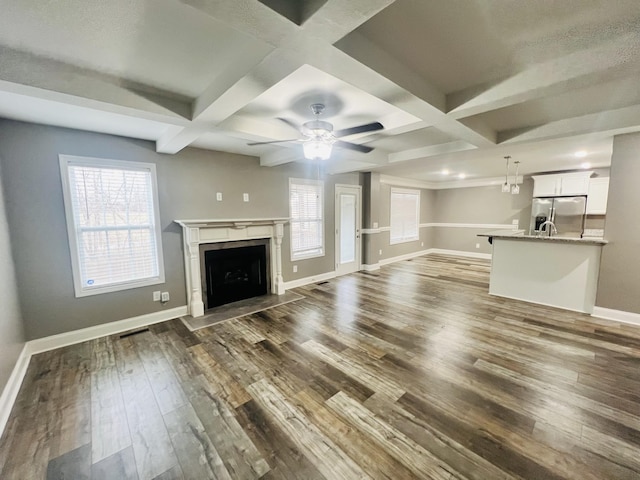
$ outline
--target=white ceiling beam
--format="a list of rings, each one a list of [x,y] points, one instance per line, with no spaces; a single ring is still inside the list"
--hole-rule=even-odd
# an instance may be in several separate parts
[[[392,56],[360,35],[355,33],[337,44],[341,50],[332,47],[323,49],[310,64],[365,91],[384,100],[393,105],[412,114],[443,132],[459,138],[479,147],[496,145],[497,137],[496,133],[484,127],[481,131],[471,128],[446,114],[446,96],[418,74],[412,71]]]
[[[302,145],[293,143],[287,143],[285,144],[281,144],[282,147],[287,147],[260,156],[260,165],[266,167],[271,167],[303,159]]]
[[[469,150],[476,149],[477,147],[465,141],[460,140],[456,141],[440,144],[405,150],[403,151],[389,154],[388,159],[389,163],[394,163],[422,158],[425,158],[437,155],[453,153]]]
[[[156,151],[159,153],[170,154],[174,154],[185,148],[192,143],[203,134],[207,132],[213,132],[218,129],[214,126],[198,123],[193,123],[187,127],[175,126],[170,126],[160,139],[156,140]]]
[[[602,45],[573,53],[531,66],[508,78],[487,86],[475,87],[450,95],[447,100],[450,109],[449,116],[458,119],[548,96],[554,95],[604,82],[615,78],[617,73],[628,68],[640,49],[640,32],[634,32],[614,39]]]
[[[640,104],[632,106],[549,122],[539,126],[508,131],[500,132],[500,144],[511,144],[527,142],[532,142],[599,132],[621,132],[640,131],[638,120],[640,116]]]
[[[82,69],[60,62],[0,46],[0,90],[46,100],[149,120],[175,125],[189,125],[190,103],[176,98],[164,98],[159,94],[136,91],[125,83],[122,79]]]
[[[396,0],[328,0],[301,26],[296,25],[256,0],[242,0],[238,2],[230,2],[222,0],[182,0],[187,4],[213,17],[271,45],[276,48],[256,65],[240,59],[232,71],[226,71],[216,78],[194,102],[193,119],[215,125],[222,123],[263,93],[305,64],[305,58],[316,56],[316,45],[323,44],[329,45],[339,39]],[[197,138],[189,128],[180,135],[180,139]]]

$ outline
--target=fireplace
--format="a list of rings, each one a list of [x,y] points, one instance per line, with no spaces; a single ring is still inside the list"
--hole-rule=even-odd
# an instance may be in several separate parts
[[[238,241],[200,245],[201,270],[203,298],[205,310],[229,303],[266,294],[270,291],[269,273],[269,239]]]
[[[288,222],[288,218],[262,218],[260,219],[245,219],[175,220],[183,229],[185,272],[188,308],[189,314],[193,317],[199,317],[204,315],[205,301],[210,309],[207,290],[204,285],[202,273],[206,271],[203,257],[207,251],[225,249],[216,245],[228,244],[232,246],[239,246],[239,242],[262,240],[263,244],[247,244],[241,246],[261,246],[266,250],[265,273],[267,284],[267,292],[280,295],[285,294],[285,287],[282,275],[282,251],[283,225]],[[243,275],[239,273],[235,279],[237,283],[245,282]],[[201,246],[207,247],[201,253]]]

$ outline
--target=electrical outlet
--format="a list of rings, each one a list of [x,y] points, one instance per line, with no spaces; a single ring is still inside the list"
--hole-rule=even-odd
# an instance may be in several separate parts
[[[377,223],[379,222],[373,222],[373,227],[371,228],[377,229],[379,224]]]
[[[424,247],[424,242],[421,242],[421,247]]]
[[[161,300],[161,292],[159,291],[154,291],[153,294],[153,301],[156,302]]]
[[[379,251],[379,255],[382,255],[382,251],[381,248]]]
[[[298,267],[297,265],[293,265],[293,272],[296,273],[298,272]]]
[[[517,219],[513,219],[512,221],[512,225],[518,226],[519,222],[519,220]]]
[[[247,193],[243,193],[243,201],[245,202],[249,202],[249,194]]]
[[[476,243],[476,249],[479,249],[480,248],[480,244],[478,243]]]
[[[216,200],[218,201],[222,201],[223,198],[222,193],[223,192],[217,192],[216,195]]]
[[[169,292],[162,292],[161,295],[161,301],[164,303],[169,301],[170,299],[170,297]]]

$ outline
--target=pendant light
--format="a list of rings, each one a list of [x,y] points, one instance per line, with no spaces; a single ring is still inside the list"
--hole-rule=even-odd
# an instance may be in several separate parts
[[[509,193],[511,189],[511,187],[508,181],[509,167],[510,156],[505,156],[506,164],[505,182],[502,186],[502,193]]]
[[[518,195],[520,191],[520,188],[517,182],[518,180],[519,161],[515,161],[516,169],[513,186],[512,185],[511,193],[514,195]]]

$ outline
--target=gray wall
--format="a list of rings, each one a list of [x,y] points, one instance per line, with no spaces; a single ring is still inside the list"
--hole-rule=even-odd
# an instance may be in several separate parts
[[[1,307],[0,312],[0,393],[3,390],[25,342],[17,292],[13,260],[11,254],[9,231],[5,210],[5,204],[2,185],[0,181],[0,303]],[[3,176],[0,167],[0,180]]]
[[[520,229],[528,230],[530,218],[533,189],[533,181],[529,178],[525,178],[518,195],[502,193],[500,185],[479,187],[446,189],[436,190],[434,223],[483,224],[511,224],[513,220],[518,220]],[[477,237],[478,233],[487,232],[491,227],[472,228],[450,227],[436,227],[434,233],[434,248],[481,253],[491,253],[491,248],[486,239]],[[477,243],[481,248],[475,248]]]
[[[637,184],[640,177],[640,134],[635,133],[614,137],[612,161],[610,172],[610,184],[605,227],[605,239],[610,242],[603,247],[596,303],[600,307],[636,313],[640,313],[640,227],[635,210],[640,204],[640,189]]]
[[[26,337],[32,339],[185,305],[186,299],[181,227],[173,223],[174,219],[288,217],[288,181],[289,177],[318,178],[318,167],[302,163],[270,168],[260,168],[258,158],[188,148],[176,155],[164,155],[155,153],[154,143],[94,133],[8,121],[0,121],[0,146],[8,217]],[[165,284],[81,298],[74,297],[69,247],[64,213],[58,154],[68,154],[155,163],[157,167],[160,212],[166,277]],[[315,275],[333,270],[334,258],[333,212],[334,208],[333,184],[338,183],[359,184],[358,173],[327,177],[325,181],[326,252],[324,257],[296,262],[299,271],[294,278],[290,260],[288,227],[283,242],[283,274],[285,281]],[[164,305],[152,301],[152,290],[170,291],[171,301]],[[250,193],[250,203],[242,202],[242,192]],[[223,192],[223,202],[216,202],[215,192]]]

